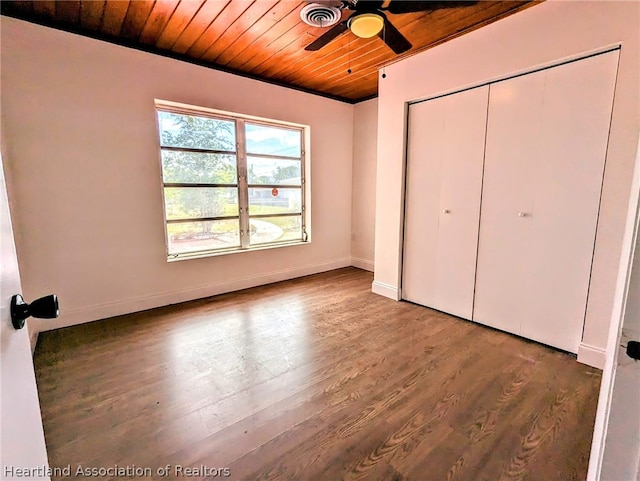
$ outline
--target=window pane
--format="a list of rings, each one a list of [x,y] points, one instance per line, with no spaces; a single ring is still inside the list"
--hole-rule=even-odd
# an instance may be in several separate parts
[[[284,217],[274,217],[268,218],[250,219],[250,245],[278,242],[292,241],[297,240],[302,240],[302,227],[301,216],[288,216]]]
[[[280,156],[289,157],[301,157],[301,131],[262,125],[247,123],[245,125],[246,144],[248,153]]]
[[[162,156],[163,178],[165,183],[203,183],[226,184],[236,184],[237,180],[236,159],[236,155],[202,153],[180,152],[162,150]]]
[[[301,162],[298,160],[289,160],[264,158],[248,157],[247,161],[248,175],[248,182],[251,184],[272,184],[295,185],[301,185]]]
[[[251,215],[290,213],[301,213],[301,188],[280,188],[276,189],[268,188],[249,188],[249,211]]]
[[[214,119],[212,118],[158,111],[159,128],[162,146],[196,148],[218,150],[235,151],[235,122],[228,120]]]
[[[240,247],[239,222],[237,219],[211,221],[176,223],[167,225],[168,242],[168,248],[169,254],[176,254],[208,250]]]
[[[236,188],[165,187],[164,191],[166,215],[168,220],[179,219],[213,217],[234,216],[238,216],[238,192]]]

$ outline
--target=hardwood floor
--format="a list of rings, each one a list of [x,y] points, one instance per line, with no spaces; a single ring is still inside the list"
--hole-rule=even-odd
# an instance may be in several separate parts
[[[83,479],[76,469],[125,467],[150,468],[150,472],[127,477],[108,472],[101,479],[202,479],[323,481],[346,480],[388,481],[495,480],[563,481],[585,480],[601,372],[581,364],[568,354],[410,303],[392,301],[370,293],[372,274],[353,268],[348,268],[179,305],[43,333],[36,348],[35,364],[50,465],[59,468],[70,466],[71,476],[55,476],[51,479]],[[197,469],[190,477],[176,470],[177,465]],[[171,464],[167,477],[157,470]]]

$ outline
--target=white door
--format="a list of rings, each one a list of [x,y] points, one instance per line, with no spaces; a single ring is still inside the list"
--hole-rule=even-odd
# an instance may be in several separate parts
[[[636,233],[635,259],[628,289],[627,301],[624,321],[617,345],[617,358],[614,358],[615,367],[613,374],[609,416],[602,462],[601,481],[610,481],[620,479],[640,480],[640,410],[637,406],[640,402],[640,363],[626,355],[626,346],[630,340],[640,341],[640,237]]]
[[[640,411],[637,406],[640,395],[640,363],[626,356],[626,346],[630,340],[640,341],[640,145],[639,143],[636,159],[625,232],[622,247],[609,335],[594,429],[587,481],[640,480]]]
[[[531,221],[532,227],[528,250],[528,276],[521,330],[523,336],[576,354],[581,340],[586,308],[609,131],[619,52],[614,51],[546,70],[544,100],[538,152],[532,181],[535,186]]]
[[[5,479],[49,479],[49,476],[15,476],[11,475],[11,468],[31,469],[48,466],[47,456],[28,333],[28,329],[16,330],[11,326],[10,311],[10,300],[13,295],[21,293],[21,288],[13,234],[9,210],[4,172],[0,155],[0,257],[1,261],[0,286],[0,343],[0,403],[2,434],[0,441],[0,458],[2,462],[0,478]]]
[[[404,246],[402,292],[405,299],[468,319],[472,314],[484,150],[488,88],[486,86],[414,104],[409,107]]]
[[[525,300],[528,257],[527,250],[531,235],[531,213],[533,209],[533,186],[531,181],[537,155],[544,90],[544,72],[539,72],[491,85],[490,89],[484,174],[473,321],[511,332],[519,334],[522,320],[522,306]]]
[[[618,55],[617,51],[581,60],[497,83],[491,86],[490,95],[474,318],[478,322],[576,353],[581,339],[585,313],[602,181],[615,83]]]

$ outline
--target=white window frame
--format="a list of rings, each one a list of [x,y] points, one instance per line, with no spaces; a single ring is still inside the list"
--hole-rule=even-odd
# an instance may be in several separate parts
[[[246,115],[156,99],[155,104],[155,112],[158,136],[158,157],[160,161],[160,170],[166,253],[168,262],[188,259],[214,256],[259,250],[285,247],[310,243],[310,193],[309,168],[310,158],[307,147],[310,135],[310,126]],[[165,188],[182,187],[188,184],[167,183],[163,180],[162,149],[170,149],[176,151],[194,151],[187,147],[171,147],[163,146],[158,116],[158,112],[164,112],[209,118],[234,122],[235,126],[236,147],[235,151],[195,149],[204,152],[236,155],[236,184],[189,184],[189,187],[237,187],[239,212],[238,216],[186,219],[180,220],[168,219],[165,198]],[[300,186],[295,185],[265,184],[249,184],[247,174],[247,154],[245,134],[245,126],[247,122],[254,125],[258,124],[291,130],[299,131],[301,146],[300,158],[250,153],[250,157],[269,158],[280,158],[300,161],[301,182]],[[182,221],[191,222],[238,218],[241,246],[192,251],[181,253],[169,253],[169,239],[168,224]],[[301,213],[266,214],[252,215],[249,208],[249,188],[301,188]],[[250,245],[250,218],[285,217],[292,217],[301,216],[301,239],[256,244]]]

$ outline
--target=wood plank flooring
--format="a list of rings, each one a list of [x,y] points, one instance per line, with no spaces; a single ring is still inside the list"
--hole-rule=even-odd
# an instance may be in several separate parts
[[[41,334],[34,357],[50,466],[70,469],[71,477],[62,472],[51,479],[97,479],[86,475],[89,468],[112,468],[99,479],[201,479],[326,481],[349,480],[385,481],[496,480],[560,481],[585,480],[601,372],[576,362],[575,357],[525,340],[410,303],[396,302],[370,293],[372,274],[353,268],[347,268],[298,279]],[[114,475],[113,467],[126,468],[150,469],[132,476]],[[189,477],[176,466],[195,468]],[[171,464],[168,476],[157,470]],[[79,465],[85,475],[76,476]]]

